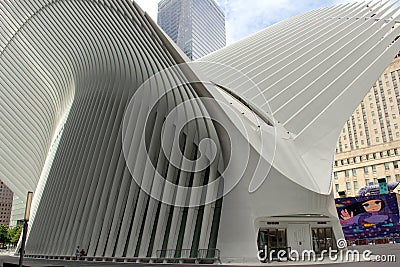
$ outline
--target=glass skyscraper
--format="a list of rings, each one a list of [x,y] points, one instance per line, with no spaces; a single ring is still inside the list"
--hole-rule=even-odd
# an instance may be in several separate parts
[[[225,17],[223,12],[214,0],[161,0],[158,5],[158,24],[167,34],[185,53],[190,59],[195,60],[204,56],[225,46],[226,44]]]

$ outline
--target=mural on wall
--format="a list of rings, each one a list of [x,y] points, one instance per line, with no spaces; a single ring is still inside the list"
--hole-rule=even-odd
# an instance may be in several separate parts
[[[369,239],[387,237],[398,237],[398,233],[400,233],[399,210],[399,206],[397,196],[394,194],[376,195],[344,198],[336,199],[336,206],[341,225],[345,236],[347,240],[365,239]]]

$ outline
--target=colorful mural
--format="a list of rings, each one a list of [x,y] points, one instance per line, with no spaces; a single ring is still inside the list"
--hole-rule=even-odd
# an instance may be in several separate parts
[[[389,237],[398,237],[400,232],[399,211],[399,204],[397,194],[393,193],[391,194],[363,196],[357,197],[341,198],[335,200],[338,214],[344,234],[347,240],[353,241],[359,239],[371,239]]]

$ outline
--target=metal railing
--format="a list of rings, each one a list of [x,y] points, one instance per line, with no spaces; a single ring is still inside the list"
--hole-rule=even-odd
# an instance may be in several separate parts
[[[178,250],[174,249],[166,249],[164,250],[157,250],[156,257],[161,260],[168,262],[178,262],[182,263],[186,262],[205,263],[211,263],[220,262],[220,249],[200,249],[196,250],[188,249],[182,249]]]
[[[179,250],[173,249],[168,249],[164,250],[156,250],[156,257],[136,257],[132,258],[122,257],[113,257],[91,256],[85,256],[77,257],[73,255],[50,255],[28,254],[24,256],[27,258],[41,259],[54,260],[61,260],[70,261],[79,260],[83,261],[104,262],[147,263],[161,263],[165,262],[182,263],[190,262],[195,263],[221,263],[220,258],[220,249],[197,249],[199,250],[183,249]]]
[[[348,246],[355,245],[375,245],[379,244],[396,243],[400,243],[400,237],[386,237],[382,238],[372,238],[358,239],[351,241],[347,240]]]

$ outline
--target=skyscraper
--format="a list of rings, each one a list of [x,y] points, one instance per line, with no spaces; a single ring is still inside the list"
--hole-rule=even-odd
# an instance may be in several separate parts
[[[215,2],[214,0],[161,0],[158,5],[158,24],[167,34],[184,52],[190,59],[195,60],[219,49],[226,45],[225,16],[223,12]]]
[[[400,58],[395,58],[376,82],[346,123],[339,138],[336,150],[334,165],[334,180],[335,196],[338,197],[338,191],[346,191],[348,196],[353,196],[357,195],[359,189],[372,183],[378,185],[378,178],[386,178],[387,182],[400,182],[400,96],[399,88],[400,74]]]
[[[3,224],[8,226],[10,222],[10,218],[12,205],[13,199],[13,192],[2,182],[4,181],[0,181],[0,224]]]

